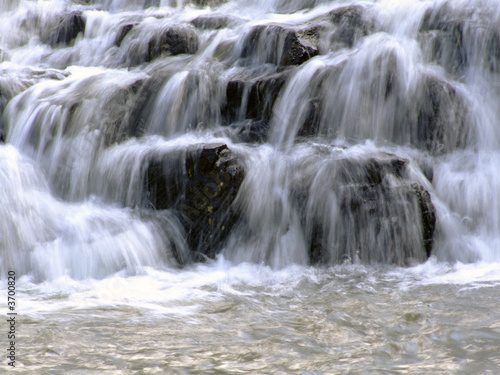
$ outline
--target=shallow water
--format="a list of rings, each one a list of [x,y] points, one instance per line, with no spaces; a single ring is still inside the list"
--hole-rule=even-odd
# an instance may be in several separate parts
[[[286,373],[309,374],[379,374],[430,373],[449,374],[496,373],[500,362],[500,318],[497,307],[500,291],[499,264],[449,265],[431,260],[425,264],[408,269],[355,265],[350,264],[327,268],[293,266],[277,271],[263,265],[247,264],[235,265],[220,259],[212,264],[192,266],[184,270],[160,270],[148,268],[136,276],[115,275],[101,280],[76,281],[66,278],[34,284],[25,276],[18,284],[19,313],[18,370],[25,373],[70,374],[150,374],[161,373],[184,374]]]

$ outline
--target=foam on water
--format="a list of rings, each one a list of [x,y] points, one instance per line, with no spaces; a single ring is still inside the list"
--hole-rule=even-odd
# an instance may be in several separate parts
[[[4,198],[1,206],[6,219],[1,223],[2,274],[14,264],[23,275],[33,273],[38,281],[67,275],[76,279],[108,277],[118,271],[170,263],[171,247],[188,251],[179,222],[172,213],[146,213],[142,210],[144,163],[161,154],[203,143],[222,142],[231,146],[244,162],[248,173],[235,204],[242,210],[242,221],[236,225],[222,254],[232,263],[254,262],[278,269],[310,263],[307,251],[315,225],[324,229],[330,264],[338,261],[340,192],[329,188],[332,161],[350,160],[360,162],[389,153],[407,158],[410,182],[419,184],[430,192],[438,216],[433,255],[441,262],[499,262],[500,205],[498,173],[500,136],[498,121],[498,62],[487,52],[497,44],[499,12],[489,12],[495,3],[487,1],[464,2],[426,1],[336,2],[303,0],[248,3],[239,1],[211,2],[205,8],[188,1],[154,1],[102,0],[88,4],[59,1],[0,2],[1,93],[2,127],[8,145],[1,147]],[[268,118],[270,129],[264,145],[239,144],[232,135],[221,109],[228,103],[227,83],[236,80],[245,86],[236,122],[244,120],[254,80],[283,75],[287,77]],[[271,27],[265,31],[282,43],[281,28],[300,33],[302,27],[318,24],[318,55],[292,70],[269,62],[275,52],[259,38],[252,56],[241,57],[248,37],[257,26]],[[194,42],[179,53],[154,55],[154,38],[168,30],[172,30]],[[52,33],[69,16],[82,14],[86,20],[85,31],[63,45]],[[346,233],[346,244],[388,243],[391,231],[385,230],[377,237],[368,229],[359,240]],[[192,26],[197,16],[226,15],[227,26],[208,29]],[[423,230],[416,223],[402,229],[405,246],[417,241]],[[325,21],[349,9],[353,29]],[[387,205],[387,222],[396,214],[408,219],[414,206],[399,210]],[[297,202],[295,186],[308,182],[308,202]],[[462,44],[453,46],[452,26],[462,31]],[[27,253],[27,258],[16,258],[16,247]],[[384,181],[392,189],[400,188],[397,181]],[[441,42],[442,52],[427,47]],[[382,253],[387,249],[380,245],[375,252]],[[348,256],[356,263],[356,251]],[[299,212],[304,204],[305,218]]]

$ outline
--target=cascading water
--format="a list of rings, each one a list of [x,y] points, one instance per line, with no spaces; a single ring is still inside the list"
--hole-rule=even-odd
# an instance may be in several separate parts
[[[10,271],[18,277],[19,337],[17,366],[40,373],[77,373],[84,368],[97,373],[229,373],[233,370],[252,373],[362,373],[405,372],[412,364],[433,373],[484,373],[499,368],[500,332],[495,304],[500,296],[500,106],[500,4],[493,0],[455,1],[390,1],[275,0],[250,2],[237,0],[0,0],[0,274],[5,281]],[[72,326],[82,335],[60,336]],[[95,327],[88,327],[87,316],[99,317]]]

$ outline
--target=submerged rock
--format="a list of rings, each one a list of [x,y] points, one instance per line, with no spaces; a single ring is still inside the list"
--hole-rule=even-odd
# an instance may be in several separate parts
[[[115,46],[119,47],[122,45],[121,44],[129,32],[137,25],[133,23],[128,23],[121,26],[119,31],[115,40]]]
[[[315,29],[311,28],[302,30],[295,30],[276,25],[260,25],[252,28],[243,41],[242,57],[262,64],[267,63],[273,64],[279,66],[287,66],[300,65],[319,53],[318,47],[316,41]]]
[[[357,40],[373,31],[373,22],[366,14],[366,10],[363,6],[355,5],[350,5],[337,8],[331,11],[327,14],[326,19],[333,24],[335,28],[330,38],[331,46],[335,49],[345,47],[351,48]]]
[[[300,209],[309,245],[309,253],[311,264],[337,264],[347,260],[365,263],[384,263],[404,265],[425,261],[431,254],[436,221],[435,210],[429,193],[418,183],[412,182],[408,176],[408,161],[393,155],[382,154],[376,157],[360,160],[352,158],[327,158],[323,160],[308,161],[323,165],[319,170],[311,167],[313,172],[306,172],[296,184],[301,187],[293,191],[294,195],[299,202]]]
[[[51,31],[43,41],[51,45],[70,44],[81,32],[82,34],[85,32],[86,24],[86,19],[82,13],[82,12],[77,11],[62,15],[57,25]]]
[[[412,144],[437,155],[463,148],[472,140],[471,117],[469,111],[469,104],[465,98],[451,84],[432,76],[424,76],[421,86],[415,101],[417,118],[409,121],[416,121],[416,130],[413,134]]]
[[[126,60],[124,62],[126,66],[134,66],[150,62],[163,56],[174,56],[184,54],[192,55],[198,51],[199,45],[199,39],[195,28],[191,25],[186,23],[182,24],[170,24],[161,19],[159,19],[149,22],[131,22],[123,24],[117,33],[113,44],[121,49],[120,55]]]
[[[419,30],[420,34],[419,40],[425,53],[431,61],[436,61],[451,73],[463,74],[464,70],[470,66],[482,67],[494,73],[500,72],[500,67],[498,63],[498,54],[500,50],[500,33],[496,23],[488,22],[488,15],[473,7],[464,9],[454,9],[449,2],[445,2],[441,5],[427,10],[422,19]]]
[[[189,2],[195,5],[200,7],[213,6],[218,6],[223,4],[227,2],[227,0],[190,0]]]
[[[148,53],[146,61],[150,61],[158,57],[164,53],[171,55],[186,54],[194,54],[198,49],[199,42],[197,34],[192,28],[184,27],[174,27],[168,27],[163,32],[148,41]]]
[[[437,61],[442,65],[454,72],[460,71],[467,66],[469,58],[464,42],[464,28],[465,24],[463,19],[453,17],[453,14],[445,2],[445,5],[436,9],[430,9],[425,13],[420,27],[421,39],[425,45],[424,47],[429,53],[432,59]]]
[[[229,81],[226,88],[226,100],[221,109],[222,116],[226,124],[247,119],[258,120],[258,121],[268,123],[271,117],[273,107],[288,77],[288,72],[272,74],[252,80],[236,79]]]
[[[243,166],[237,155],[224,144],[204,144],[190,147],[183,151],[165,155],[150,161],[146,169],[144,180],[147,204],[153,209],[173,209],[177,211],[186,231],[188,244],[193,252],[193,260],[201,260],[205,257],[213,258],[220,250],[232,227],[238,219],[238,213],[231,207],[244,177],[244,171]]]
[[[208,30],[212,29],[213,30],[221,29],[241,24],[244,21],[236,17],[223,14],[219,14],[212,14],[202,15],[197,17],[191,21],[192,25],[199,29]]]
[[[27,89],[36,84],[45,80],[62,80],[70,75],[69,72],[52,69],[30,68],[25,68],[21,69],[17,68],[7,68],[9,69],[0,70],[0,139],[5,141],[7,137],[7,131],[5,121],[2,115],[5,108],[10,100]]]

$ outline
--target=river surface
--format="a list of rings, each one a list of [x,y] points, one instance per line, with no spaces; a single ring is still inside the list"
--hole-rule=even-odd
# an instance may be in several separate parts
[[[29,374],[500,374],[500,79],[500,2],[491,0],[421,1],[231,0],[227,1],[137,0],[0,0],[0,304],[2,315],[1,349],[7,353],[8,275],[15,272],[15,369],[3,355],[0,371]],[[215,258],[199,263],[186,261],[194,251],[176,210],[145,206],[144,175],[150,161],[199,145],[226,144],[245,169],[245,177],[232,206],[240,215]],[[410,185],[426,191],[432,199],[434,222],[430,242],[420,218],[422,207],[406,201]],[[397,161],[405,174],[389,173],[366,186],[358,183],[364,167],[374,160],[383,163]],[[316,237],[321,236],[319,262],[310,251]],[[360,190],[365,203],[354,203]]]
[[[498,264],[446,265],[433,261],[408,269],[347,265],[325,268],[291,266],[278,271],[265,266],[250,264],[235,265],[221,259],[213,264],[194,266],[184,270],[160,270],[149,268],[134,276],[114,275],[101,280],[76,281],[66,278],[34,285],[26,278],[19,282],[18,370],[22,373],[57,374],[225,374],[243,373],[278,374],[413,374],[496,374],[500,363],[500,314],[497,307],[500,294]]]

